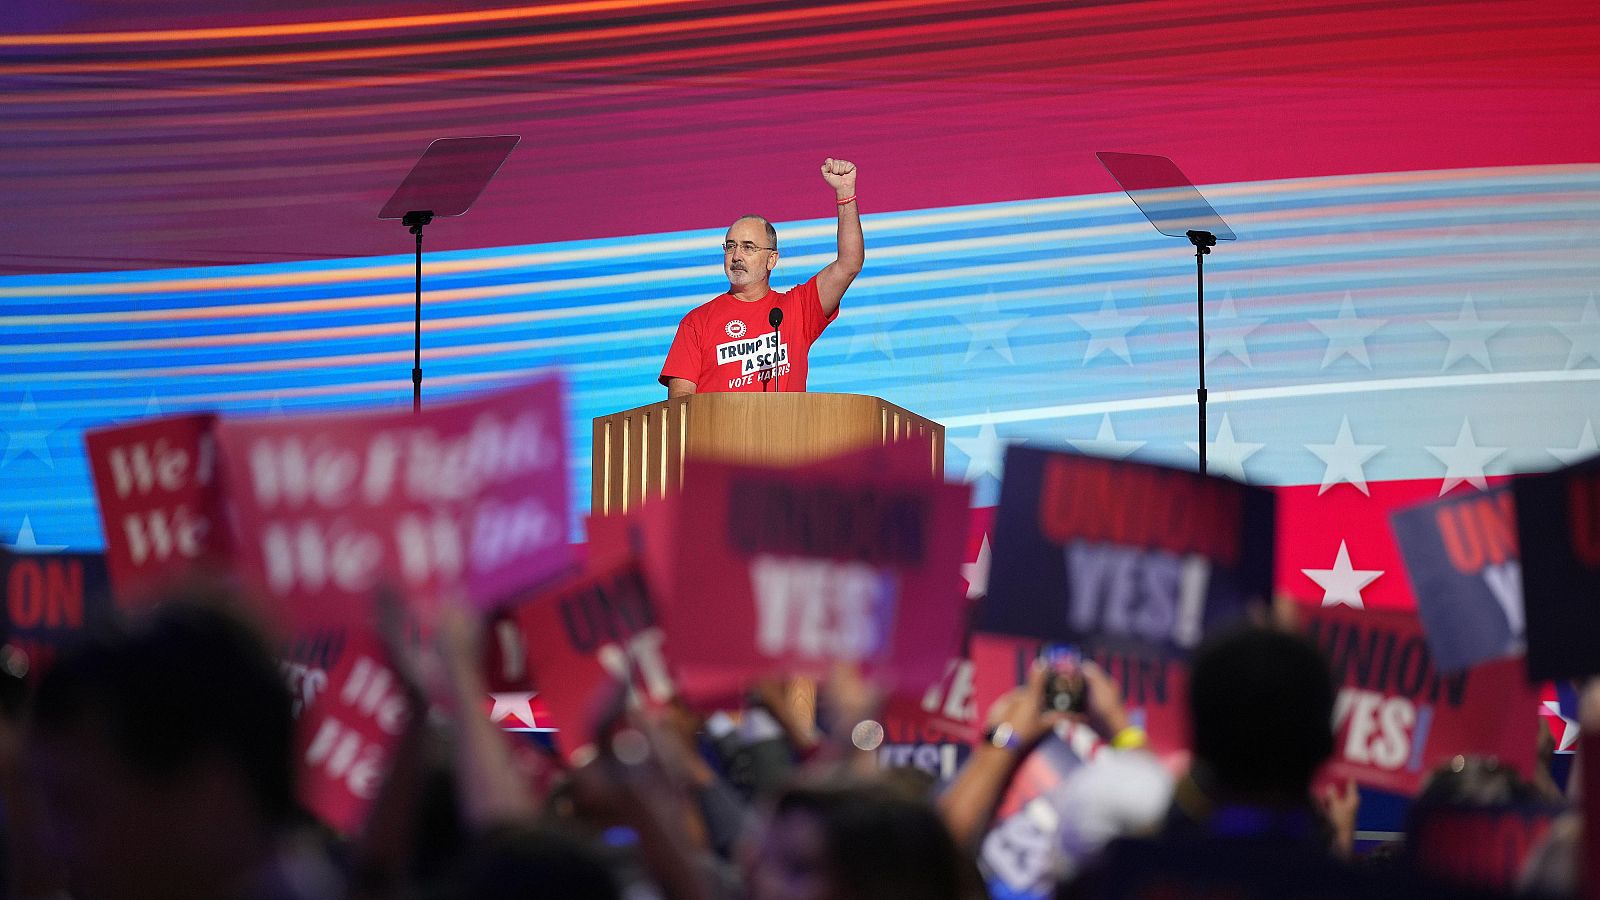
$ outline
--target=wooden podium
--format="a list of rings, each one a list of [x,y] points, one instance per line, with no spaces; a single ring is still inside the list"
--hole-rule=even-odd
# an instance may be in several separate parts
[[[815,393],[704,393],[664,401],[593,419],[592,515],[627,513],[646,498],[663,496],[681,486],[684,460],[711,459],[780,465],[803,463],[858,448],[911,439],[927,442],[930,471],[942,478],[944,463],[944,426],[877,398],[867,395]]]

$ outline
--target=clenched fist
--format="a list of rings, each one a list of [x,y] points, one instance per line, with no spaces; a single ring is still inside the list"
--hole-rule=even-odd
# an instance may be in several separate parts
[[[826,182],[835,190],[839,200],[850,197],[856,193],[856,180],[857,170],[854,164],[846,160],[829,158],[824,161],[821,167],[821,173]]]

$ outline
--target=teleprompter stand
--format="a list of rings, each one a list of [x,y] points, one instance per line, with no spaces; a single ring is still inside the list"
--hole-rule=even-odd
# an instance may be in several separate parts
[[[1207,472],[1207,443],[1205,367],[1204,330],[1204,259],[1218,240],[1234,240],[1236,235],[1170,159],[1153,155],[1101,152],[1096,156],[1155,228],[1164,235],[1186,238],[1195,248],[1197,282],[1198,412],[1198,437],[1199,473]]]
[[[437,217],[461,216],[470,208],[520,140],[516,134],[478,137],[436,139],[431,143],[379,213],[379,219],[399,219],[415,238],[415,292],[413,390],[413,411],[420,411],[422,375],[421,362],[421,330],[422,308],[421,292],[423,229]]]

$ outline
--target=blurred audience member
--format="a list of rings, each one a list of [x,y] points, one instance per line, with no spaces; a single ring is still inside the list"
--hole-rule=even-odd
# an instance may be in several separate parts
[[[289,837],[295,811],[292,779],[290,698],[280,669],[263,640],[246,622],[218,604],[172,603],[124,630],[102,635],[65,655],[44,675],[35,700],[31,759],[43,787],[46,843],[66,866],[73,895],[84,900],[101,898],[183,900],[336,896],[339,887],[331,871]]]
[[[565,900],[620,900],[623,896],[612,862],[583,841],[557,830],[521,825],[499,826],[480,836],[466,856],[456,882],[447,900],[520,900],[537,897],[561,898]]]
[[[751,900],[872,900],[903,897],[924,900],[955,900],[977,896],[976,878],[933,808],[923,800],[910,798],[881,780],[836,776],[826,780],[799,783],[778,796],[771,819],[749,865],[747,888]]]
[[[1330,836],[1310,792],[1312,776],[1333,750],[1332,720],[1335,691],[1327,664],[1315,648],[1304,639],[1275,629],[1251,628],[1227,634],[1204,645],[1193,660],[1189,691],[1193,760],[1189,774],[1179,782],[1166,823],[1167,834],[1251,839],[1305,846],[1329,844]]]

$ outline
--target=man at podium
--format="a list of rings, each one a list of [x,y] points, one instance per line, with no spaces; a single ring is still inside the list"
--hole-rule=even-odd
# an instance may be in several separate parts
[[[837,196],[837,257],[806,282],[782,294],[771,289],[769,281],[779,257],[777,234],[768,220],[751,214],[735,220],[724,236],[723,259],[729,290],[686,314],[681,321],[659,378],[672,398],[700,392],[805,391],[809,347],[837,315],[841,298],[864,264],[864,243],[856,197],[856,166],[849,161],[828,158],[821,166],[822,177]]]

